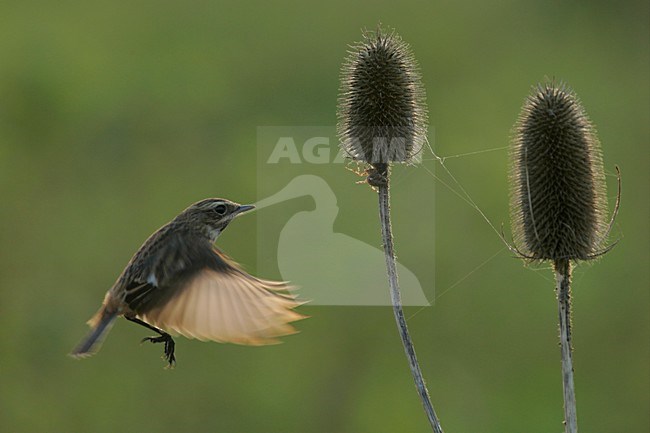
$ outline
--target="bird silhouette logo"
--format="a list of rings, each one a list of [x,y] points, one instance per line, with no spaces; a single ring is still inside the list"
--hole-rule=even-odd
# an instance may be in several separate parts
[[[298,212],[291,216],[280,232],[277,251],[277,263],[282,279],[290,281],[300,287],[302,299],[310,299],[310,305],[391,306],[385,275],[385,257],[380,249],[343,233],[334,233],[334,224],[339,210],[335,193],[324,179],[315,175],[298,175],[278,192],[257,202],[255,206],[258,210],[302,196],[310,196],[316,205],[313,210]],[[398,262],[403,305],[426,306],[430,305],[415,274]],[[306,245],[311,252],[306,252]]]

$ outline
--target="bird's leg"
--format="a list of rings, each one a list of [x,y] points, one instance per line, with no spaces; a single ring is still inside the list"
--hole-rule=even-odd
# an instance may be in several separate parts
[[[151,325],[135,317],[129,317],[125,316],[126,319],[134,323],[138,324],[158,333],[160,335],[157,337],[146,337],[141,340],[141,342],[149,341],[153,343],[165,343],[164,348],[164,356],[169,365],[170,368],[174,366],[176,362],[174,351],[175,349],[175,343],[171,335],[158,328]]]

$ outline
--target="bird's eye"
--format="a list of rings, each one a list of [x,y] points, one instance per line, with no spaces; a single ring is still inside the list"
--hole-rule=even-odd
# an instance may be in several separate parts
[[[224,204],[220,204],[215,207],[214,206],[214,211],[219,215],[223,215],[226,213],[227,209],[227,208]]]

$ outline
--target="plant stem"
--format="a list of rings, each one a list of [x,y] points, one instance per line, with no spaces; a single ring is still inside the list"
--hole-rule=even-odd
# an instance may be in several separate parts
[[[562,371],[564,404],[565,433],[577,433],[577,418],[572,359],[571,330],[570,289],[570,261],[567,259],[561,259],[554,262],[559,313],[560,338]]]
[[[378,185],[379,208],[381,227],[390,291],[392,305],[399,332],[409,364],[414,381],[428,419],[433,431],[437,433],[443,432],[432,405],[428,391],[425,384],[411,339],[408,330],[402,306],[397,274],[390,219],[390,210],[389,195],[388,174],[386,171],[386,179],[384,184]]]

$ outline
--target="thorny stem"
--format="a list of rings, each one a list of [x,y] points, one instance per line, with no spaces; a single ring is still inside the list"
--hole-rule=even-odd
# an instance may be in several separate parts
[[[371,185],[378,188],[379,208],[381,227],[390,291],[392,305],[399,332],[409,364],[412,375],[426,414],[433,431],[437,433],[443,433],[440,423],[433,408],[428,391],[426,387],[408,330],[402,306],[395,259],[390,217],[390,208],[388,174],[388,166],[376,167],[376,171],[370,175],[377,175],[379,179],[375,178],[371,180],[370,176],[368,180]]]
[[[564,405],[565,433],[577,433],[577,418],[572,359],[571,330],[570,289],[570,261],[567,259],[559,259],[554,262],[559,313],[560,339]]]

